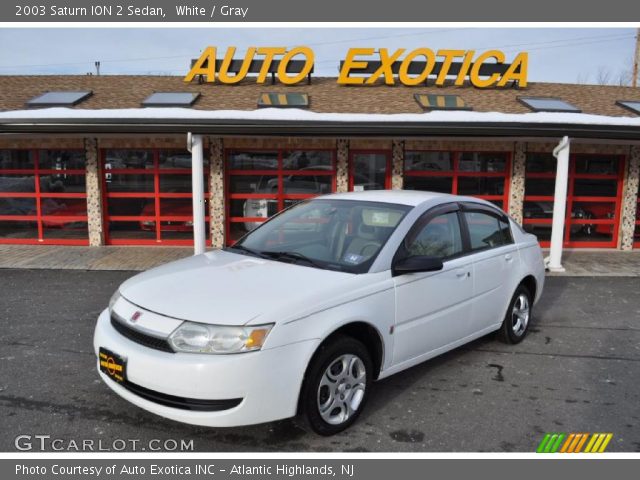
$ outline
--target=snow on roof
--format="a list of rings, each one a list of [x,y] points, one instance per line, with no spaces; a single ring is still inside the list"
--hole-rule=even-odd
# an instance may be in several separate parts
[[[192,121],[206,121],[239,122],[256,121],[292,122],[397,123],[490,123],[557,124],[623,126],[640,127],[640,117],[620,117],[579,113],[542,112],[528,113],[509,113],[462,111],[436,111],[414,114],[382,114],[320,113],[297,109],[283,109],[267,108],[250,111],[236,110],[197,110],[182,108],[93,109],[46,108],[42,109],[17,110],[0,112],[0,123],[21,123],[25,122],[44,123],[49,121],[80,122],[87,120],[94,122],[115,120]]]

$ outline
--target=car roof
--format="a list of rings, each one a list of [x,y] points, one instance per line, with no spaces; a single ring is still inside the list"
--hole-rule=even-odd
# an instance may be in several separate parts
[[[442,203],[448,201],[467,201],[485,204],[488,202],[471,197],[466,197],[443,193],[435,192],[408,190],[369,190],[358,192],[335,193],[315,198],[332,198],[330,199],[380,202],[394,204],[400,204],[412,206],[417,206],[427,202],[435,204]]]

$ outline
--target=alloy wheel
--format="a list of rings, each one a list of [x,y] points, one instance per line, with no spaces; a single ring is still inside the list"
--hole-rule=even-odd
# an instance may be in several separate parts
[[[514,334],[519,337],[523,335],[526,330],[529,320],[530,314],[529,297],[524,293],[520,293],[513,304],[512,315],[512,329]]]
[[[363,360],[356,355],[350,354],[343,354],[331,362],[322,375],[318,388],[317,397],[317,404],[319,412],[323,420],[332,425],[339,425],[350,419],[359,409],[364,398],[366,386],[366,370]]]

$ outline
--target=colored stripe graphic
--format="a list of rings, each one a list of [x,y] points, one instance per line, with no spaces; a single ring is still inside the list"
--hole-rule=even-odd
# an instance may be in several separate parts
[[[538,453],[543,453],[545,448],[546,444],[551,436],[552,435],[547,433],[542,440],[539,445],[536,451]]]
[[[612,433],[599,433],[597,434],[593,434],[593,436],[586,448],[584,453],[602,453],[604,452],[612,437]]]
[[[580,453],[582,448],[586,441],[589,435],[585,433],[580,435],[582,435],[582,437],[580,441],[576,447],[574,451],[574,453]]]
[[[613,433],[567,433],[546,433],[536,450],[537,453],[604,453],[613,436]],[[583,452],[585,442],[586,446]]]

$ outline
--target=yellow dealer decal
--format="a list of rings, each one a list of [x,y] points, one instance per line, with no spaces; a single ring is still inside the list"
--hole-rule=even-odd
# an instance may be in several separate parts
[[[455,75],[454,84],[460,86],[468,78],[472,85],[478,88],[503,87],[510,82],[518,82],[520,87],[527,87],[528,56],[526,52],[520,52],[503,72],[489,75],[481,75],[482,66],[486,64],[506,64],[506,55],[500,50],[489,50],[478,54],[473,50],[455,50],[443,49],[435,51],[428,48],[418,48],[408,52],[404,49],[390,50],[383,48],[376,50],[372,48],[350,48],[342,65],[337,82],[346,85],[363,85],[383,81],[388,85],[393,85],[398,82],[404,85],[411,86],[423,84],[433,73],[437,63],[440,67],[433,84],[443,86],[448,76]],[[249,47],[238,70],[229,71],[236,51],[236,47],[229,47],[224,54],[219,69],[216,68],[217,48],[209,46],[205,49],[183,80],[190,83],[196,76],[202,76],[207,83],[219,82],[226,84],[238,83],[246,78],[253,60],[263,61],[256,77],[256,83],[264,83],[269,75],[272,63],[275,59],[279,60],[276,76],[282,84],[295,84],[305,79],[313,69],[315,54],[309,47],[301,46],[288,50],[284,47]],[[286,68],[293,58],[304,61],[303,67],[297,73],[289,73]],[[411,62],[422,62],[423,70],[417,74],[409,74]],[[364,74],[371,62],[378,62],[379,66],[372,73]],[[455,73],[450,71],[454,62],[460,65],[459,71]],[[400,62],[397,74],[393,71],[394,62]]]

